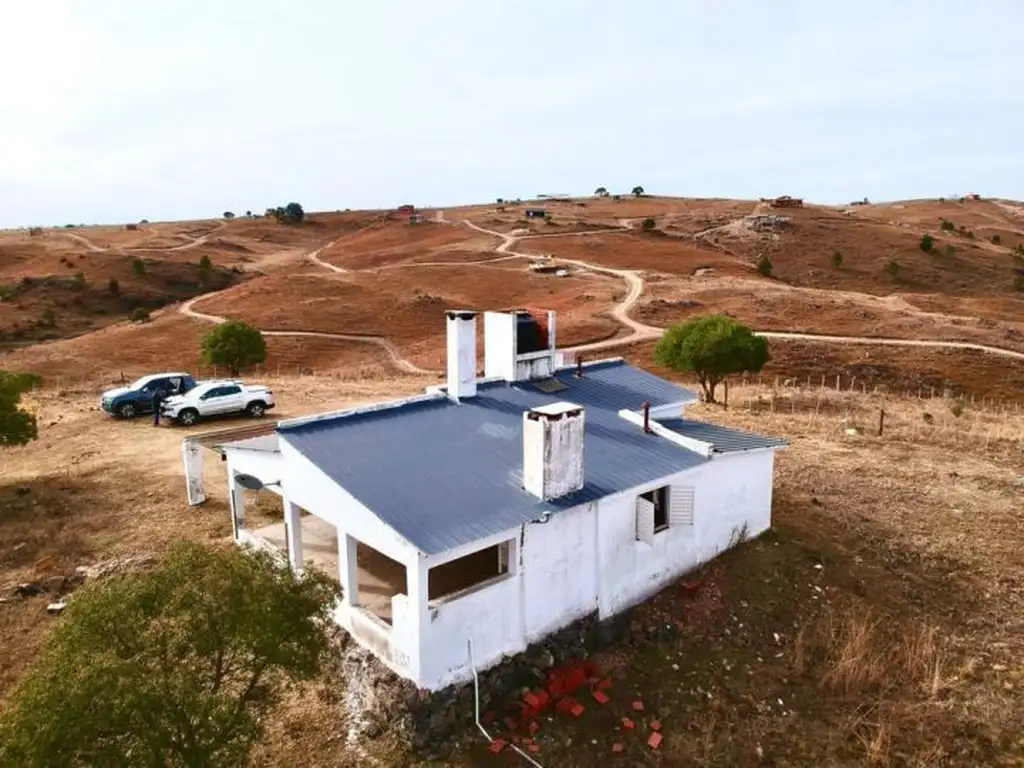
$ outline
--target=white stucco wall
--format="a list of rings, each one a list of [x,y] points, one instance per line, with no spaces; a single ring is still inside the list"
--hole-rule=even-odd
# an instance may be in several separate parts
[[[774,451],[718,455],[712,462],[656,483],[651,488],[674,483],[694,488],[694,527],[672,527],[656,535],[653,547],[635,539],[635,500],[647,487],[558,513],[545,523],[528,525],[502,535],[517,540],[516,574],[433,608],[420,644],[421,687],[436,689],[472,678],[468,663],[467,638],[473,637],[474,661],[480,670],[595,611],[604,619],[637,603],[724,551],[745,527],[747,536],[757,536],[770,526]]]
[[[711,462],[649,486],[603,500],[598,511],[598,549],[601,554],[599,594],[600,618],[609,617],[645,599],[681,575],[712,559],[726,549],[744,527],[748,536],[756,536],[770,528],[774,450],[716,455]],[[670,526],[666,531],[656,534],[653,546],[635,540],[635,499],[638,494],[671,483],[694,487],[694,526]]]

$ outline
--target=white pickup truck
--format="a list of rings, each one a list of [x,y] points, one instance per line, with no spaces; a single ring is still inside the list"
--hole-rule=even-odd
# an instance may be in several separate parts
[[[254,418],[262,417],[266,411],[275,407],[274,393],[267,387],[260,385],[247,385],[235,380],[216,380],[201,382],[184,394],[171,397],[161,403],[161,415],[168,418],[181,425],[190,426],[202,418],[218,416],[235,415],[243,413]]]

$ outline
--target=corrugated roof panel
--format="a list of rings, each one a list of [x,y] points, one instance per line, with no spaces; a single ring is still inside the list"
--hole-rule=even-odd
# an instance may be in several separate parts
[[[658,424],[680,435],[711,444],[716,451],[724,453],[773,447],[782,447],[789,444],[782,439],[763,436],[710,423],[679,418],[658,420]]]
[[[442,399],[278,428],[281,437],[420,550],[432,555],[498,533],[537,518],[541,512],[565,509],[631,488],[708,461],[705,457],[648,433],[617,415],[620,409],[638,410],[644,400],[655,406],[693,399],[692,392],[620,362],[585,366],[583,379],[566,370],[556,376],[569,388],[545,395],[529,384],[481,384],[477,395],[458,404]],[[550,503],[541,501],[522,489],[522,413],[528,409],[561,401],[574,403],[585,407],[585,486],[581,491]]]

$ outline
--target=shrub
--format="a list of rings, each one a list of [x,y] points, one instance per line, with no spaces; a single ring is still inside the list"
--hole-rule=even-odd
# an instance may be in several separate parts
[[[957,229],[954,223],[946,219],[942,219],[940,227],[942,231],[947,232],[953,232]]]
[[[843,256],[841,252],[837,250],[832,253],[831,258],[831,263],[833,267],[837,269],[842,267],[843,263]]]
[[[20,408],[20,398],[23,393],[41,384],[41,379],[33,374],[4,371],[0,371],[0,447],[24,445],[37,438],[37,423],[35,414]],[[3,758],[2,746],[0,747],[0,758]],[[0,764],[7,764],[1,759],[0,759]],[[4,739],[0,738],[1,745]]]
[[[998,234],[994,234],[990,239],[991,243],[995,245],[1001,245],[1001,236]]]
[[[885,270],[891,277],[895,279],[899,276],[901,270],[901,266],[896,259],[892,259],[885,265]]]
[[[223,218],[226,220],[232,220],[235,216],[234,212],[229,211],[225,211],[224,213],[223,211]]]
[[[132,312],[130,316],[130,321],[134,323],[144,323],[149,322],[151,318],[148,310],[143,307],[137,307]]]
[[[56,320],[55,315],[52,309],[48,308],[43,311],[40,323],[43,327],[54,327],[56,324]]]
[[[43,233],[43,229],[40,227],[29,227],[29,236],[38,236]]]
[[[715,402],[715,391],[718,384],[731,374],[760,371],[769,359],[766,339],[755,335],[750,329],[725,316],[709,315],[695,318],[669,328],[659,341],[655,350],[655,361],[659,365],[677,372],[693,372],[697,377],[707,402]]]
[[[232,376],[237,376],[242,369],[266,361],[266,343],[260,331],[241,321],[229,321],[217,326],[207,333],[202,342],[202,355],[205,362],[210,365],[228,367]]]
[[[31,288],[34,284],[34,279],[30,276],[25,276],[21,279],[20,283],[22,290]]]
[[[931,235],[925,234],[921,237],[920,244],[920,249],[926,253],[931,253],[934,247],[934,241]]]
[[[766,255],[761,255],[757,262],[756,268],[759,273],[764,276],[771,276],[773,271],[773,264],[770,258]]]
[[[267,210],[268,215],[273,216],[279,223],[296,224],[301,223],[305,217],[305,213],[303,208],[298,202],[290,202],[285,206]]]
[[[108,283],[108,292],[112,295],[117,297],[120,293],[120,289],[118,281],[114,278],[111,278]]]
[[[642,197],[645,193],[644,188],[639,185],[632,187],[631,194],[635,197]]]
[[[200,270],[208,272],[212,270],[212,261],[208,255],[204,254],[200,259],[198,265]]]
[[[215,549],[183,541],[152,571],[95,582],[78,591],[52,634],[38,664],[16,691],[0,722],[0,765],[33,768],[48,766],[206,766],[213,768],[248,765],[250,752],[260,738],[272,709],[289,683],[315,678],[328,654],[330,612],[341,590],[329,577],[312,568],[300,578],[266,553],[249,553],[233,546]]]
[[[132,267],[134,274],[140,277],[146,275],[146,266],[144,261],[141,258],[137,257],[132,261]]]
[[[648,217],[643,219],[641,227],[645,231],[653,231],[656,227],[656,220],[650,217]]]

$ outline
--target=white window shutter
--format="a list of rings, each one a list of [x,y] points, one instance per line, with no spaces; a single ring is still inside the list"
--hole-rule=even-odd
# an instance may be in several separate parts
[[[498,546],[498,567],[499,573],[507,573],[509,570],[509,565],[508,558],[510,546],[511,546],[508,541]]]
[[[673,486],[670,491],[669,498],[669,520],[670,526],[692,526],[694,522],[694,488],[686,486]]]
[[[635,511],[636,523],[636,539],[641,541],[649,545],[653,545],[654,537],[654,527],[655,507],[653,503],[639,496],[636,501]]]

